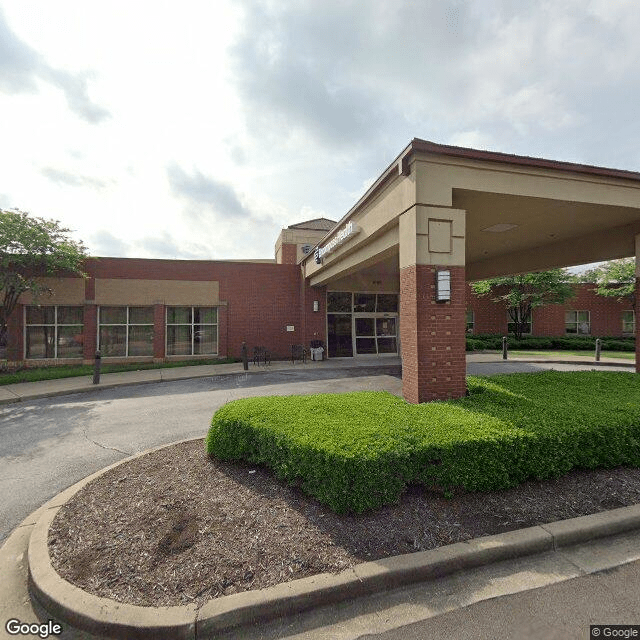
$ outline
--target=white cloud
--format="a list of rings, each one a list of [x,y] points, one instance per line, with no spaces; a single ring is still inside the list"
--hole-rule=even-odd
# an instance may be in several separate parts
[[[59,219],[76,230],[94,253],[212,258],[269,258],[280,227],[317,216],[339,220],[413,136],[445,143],[639,170],[637,105],[640,85],[640,12],[627,0],[565,0],[524,3],[513,0],[426,0],[422,2],[375,0],[303,0],[293,3],[253,0],[186,1],[179,3],[89,3],[79,0],[57,2],[6,0],[0,20],[0,130],[4,153],[0,157],[1,203]]]

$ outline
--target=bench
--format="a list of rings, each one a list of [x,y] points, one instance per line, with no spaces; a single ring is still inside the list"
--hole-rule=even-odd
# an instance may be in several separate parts
[[[270,352],[263,346],[256,346],[253,350],[253,361],[254,365],[259,365],[262,361],[266,367],[267,364],[271,365]]]

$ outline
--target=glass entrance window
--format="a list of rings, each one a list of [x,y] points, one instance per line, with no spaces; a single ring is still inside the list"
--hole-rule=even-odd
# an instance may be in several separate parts
[[[327,315],[328,325],[328,353],[329,357],[353,357],[352,327],[352,314],[342,314],[332,313]]]
[[[376,294],[367,294],[355,293],[354,296],[354,300],[353,311],[357,313],[358,312],[375,312],[376,308]]]
[[[397,353],[397,320],[394,316],[389,318],[376,318],[376,332],[378,353]]]
[[[355,340],[356,354],[360,355],[371,354],[390,354],[397,353],[397,317],[375,313],[365,315],[354,315]]]
[[[356,350],[357,354],[377,354],[375,335],[375,318],[371,317],[356,317],[355,320],[356,344]]]
[[[398,294],[351,292],[327,292],[328,357],[350,357],[354,355],[396,354],[398,352],[397,333]]]

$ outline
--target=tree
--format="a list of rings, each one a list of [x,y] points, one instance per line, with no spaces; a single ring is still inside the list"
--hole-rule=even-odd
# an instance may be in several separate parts
[[[551,304],[562,304],[574,295],[574,290],[570,283],[570,274],[564,269],[555,269],[547,271],[499,277],[473,283],[472,287],[476,295],[482,296],[491,295],[492,301],[506,303],[509,316],[515,327],[515,338],[521,338],[526,325],[530,322],[533,308],[539,307]]]
[[[7,322],[14,310],[21,295],[28,292],[37,297],[52,292],[38,279],[47,276],[53,276],[64,272],[84,275],[82,268],[86,250],[82,243],[68,238],[70,230],[61,226],[58,221],[32,217],[18,209],[9,211],[0,209],[0,346],[6,345]]]
[[[587,271],[579,276],[579,282],[597,283],[594,291],[599,295],[610,297],[615,297],[622,301],[628,301],[635,309],[635,288],[636,284],[635,267],[635,258],[626,258],[622,259],[614,260],[609,261],[598,267]]]

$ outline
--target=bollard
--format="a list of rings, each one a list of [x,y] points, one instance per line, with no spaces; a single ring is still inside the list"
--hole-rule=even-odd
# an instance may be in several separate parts
[[[601,347],[601,339],[597,338],[599,339],[596,339],[595,354],[595,361],[598,362],[600,361]]]
[[[94,369],[93,380],[93,384],[100,384],[101,360],[101,354],[99,350],[97,350],[95,356]]]
[[[241,356],[243,364],[243,368],[246,372],[248,369],[248,358],[246,342],[242,342],[241,352]]]
[[[508,356],[508,351],[507,338],[506,336],[502,338],[502,349],[503,353],[502,356],[503,360],[507,360]]]

